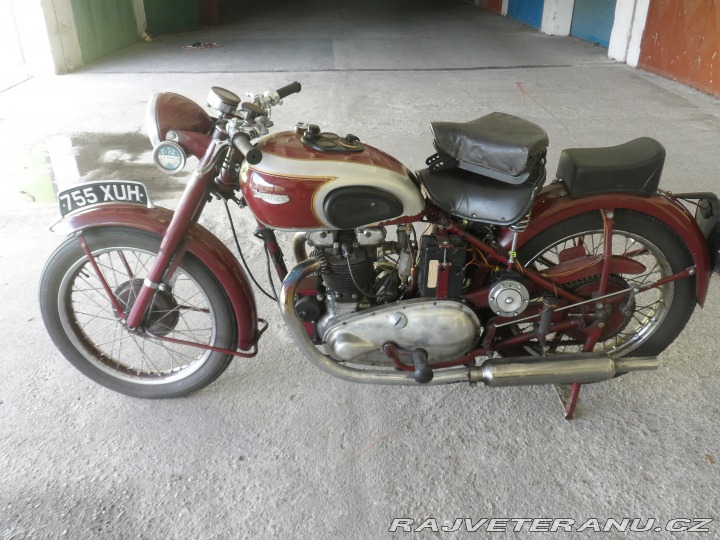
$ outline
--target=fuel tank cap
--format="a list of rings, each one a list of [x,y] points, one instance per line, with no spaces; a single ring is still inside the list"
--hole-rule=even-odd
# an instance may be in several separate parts
[[[334,133],[326,132],[320,132],[320,128],[316,125],[310,124],[302,136],[302,142],[311,148],[320,152],[337,153],[362,152],[366,149],[360,142],[359,138],[354,135],[349,135],[342,137]]]

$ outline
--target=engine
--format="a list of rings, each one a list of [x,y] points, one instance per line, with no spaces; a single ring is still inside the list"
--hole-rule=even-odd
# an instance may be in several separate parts
[[[309,255],[322,263],[314,294],[312,284],[296,300],[296,311],[316,343],[324,343],[326,352],[339,361],[376,364],[389,361],[383,350],[383,344],[393,343],[405,351],[424,347],[432,361],[454,359],[468,352],[482,331],[480,323],[473,310],[453,299],[462,294],[467,248],[459,239],[438,235],[423,236],[419,247],[412,239],[413,233],[411,225],[401,226],[397,228],[397,240],[388,240],[385,227],[376,226],[347,230],[313,231],[301,237],[307,242]]]
[[[321,277],[325,292],[319,311],[323,314],[317,320],[318,335],[322,335],[336,318],[367,308],[374,304],[382,304],[396,301],[399,294],[399,282],[398,275],[390,265],[383,263],[384,250],[394,249],[394,243],[386,243],[386,230],[382,227],[369,227],[352,230],[328,231],[313,232],[307,235],[307,243],[312,250],[310,256],[322,262]]]

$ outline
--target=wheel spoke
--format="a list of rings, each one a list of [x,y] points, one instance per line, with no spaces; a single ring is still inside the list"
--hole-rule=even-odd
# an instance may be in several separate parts
[[[597,344],[596,350],[616,349],[624,351],[636,348],[651,336],[667,317],[666,307],[672,302],[675,287],[672,282],[658,288],[650,289],[636,295],[631,306],[632,312],[623,318],[620,308],[627,309],[625,299],[609,300],[613,311],[608,315],[609,327],[607,337]],[[630,287],[642,287],[669,276],[672,272],[668,258],[655,245],[652,238],[640,233],[626,232],[616,225],[611,242],[613,255],[627,257],[642,263],[646,267],[642,274],[612,275],[610,282],[618,290]],[[529,256],[525,266],[541,270],[559,264],[561,252],[582,246],[588,256],[602,255],[604,248],[604,232],[601,228],[597,230],[575,233],[554,242]],[[583,349],[584,341],[563,334],[545,342],[556,352],[569,352],[576,348]],[[578,280],[577,293],[590,298],[592,291],[591,284],[600,278],[599,274]],[[534,331],[531,324],[512,327],[513,334],[518,335]],[[536,339],[525,346],[534,354],[540,353],[540,344]],[[586,318],[595,314],[588,305],[576,314]]]
[[[105,369],[111,369],[120,377],[161,379],[175,376],[183,371],[194,372],[198,362],[202,362],[212,353],[188,345],[170,344],[160,341],[151,341],[128,332],[114,315],[114,311],[105,291],[85,261],[75,272],[69,291],[75,329],[85,338],[89,347],[88,352],[97,364]],[[151,305],[149,317],[153,324],[161,326],[176,338],[203,345],[213,345],[215,322],[206,294],[196,281],[180,267],[173,281],[173,289],[165,293],[173,304],[169,305],[167,299],[156,304],[164,309],[153,310]],[[94,253],[96,262],[109,286],[130,306],[136,299],[139,288],[134,281],[147,274],[156,254],[132,248],[111,248],[104,251],[98,250]],[[127,343],[134,344],[128,348]]]

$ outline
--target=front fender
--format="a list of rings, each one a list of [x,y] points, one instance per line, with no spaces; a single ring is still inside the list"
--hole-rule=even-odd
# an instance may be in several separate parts
[[[519,248],[545,229],[576,215],[603,209],[611,210],[621,208],[646,214],[666,224],[680,236],[687,247],[694,261],[696,273],[696,291],[698,302],[703,307],[708,290],[711,273],[710,255],[707,241],[694,218],[682,204],[669,194],[662,192],[652,195],[624,193],[605,193],[579,198],[570,198],[563,183],[559,182],[547,186],[538,196],[532,208],[530,226],[523,232],[519,234],[517,247]],[[499,240],[501,244],[506,250],[511,246],[512,232],[507,228]]]
[[[187,250],[204,263],[227,293],[234,310],[238,326],[238,347],[243,350],[249,350],[257,341],[257,314],[255,298],[250,284],[244,271],[227,247],[214,235],[199,224],[193,224],[188,233],[185,243]],[[77,232],[97,227],[115,226],[139,229],[162,237],[167,229],[173,214],[170,210],[160,207],[149,208],[137,205],[112,204],[100,206],[70,215],[51,227],[52,231],[67,236]]]

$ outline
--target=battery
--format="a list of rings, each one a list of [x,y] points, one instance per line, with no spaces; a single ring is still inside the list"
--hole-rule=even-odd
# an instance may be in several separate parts
[[[433,297],[440,298],[461,296],[465,275],[465,268],[467,253],[467,245],[458,237],[454,235],[426,235],[421,237],[421,265],[419,277],[419,291],[422,297]]]

